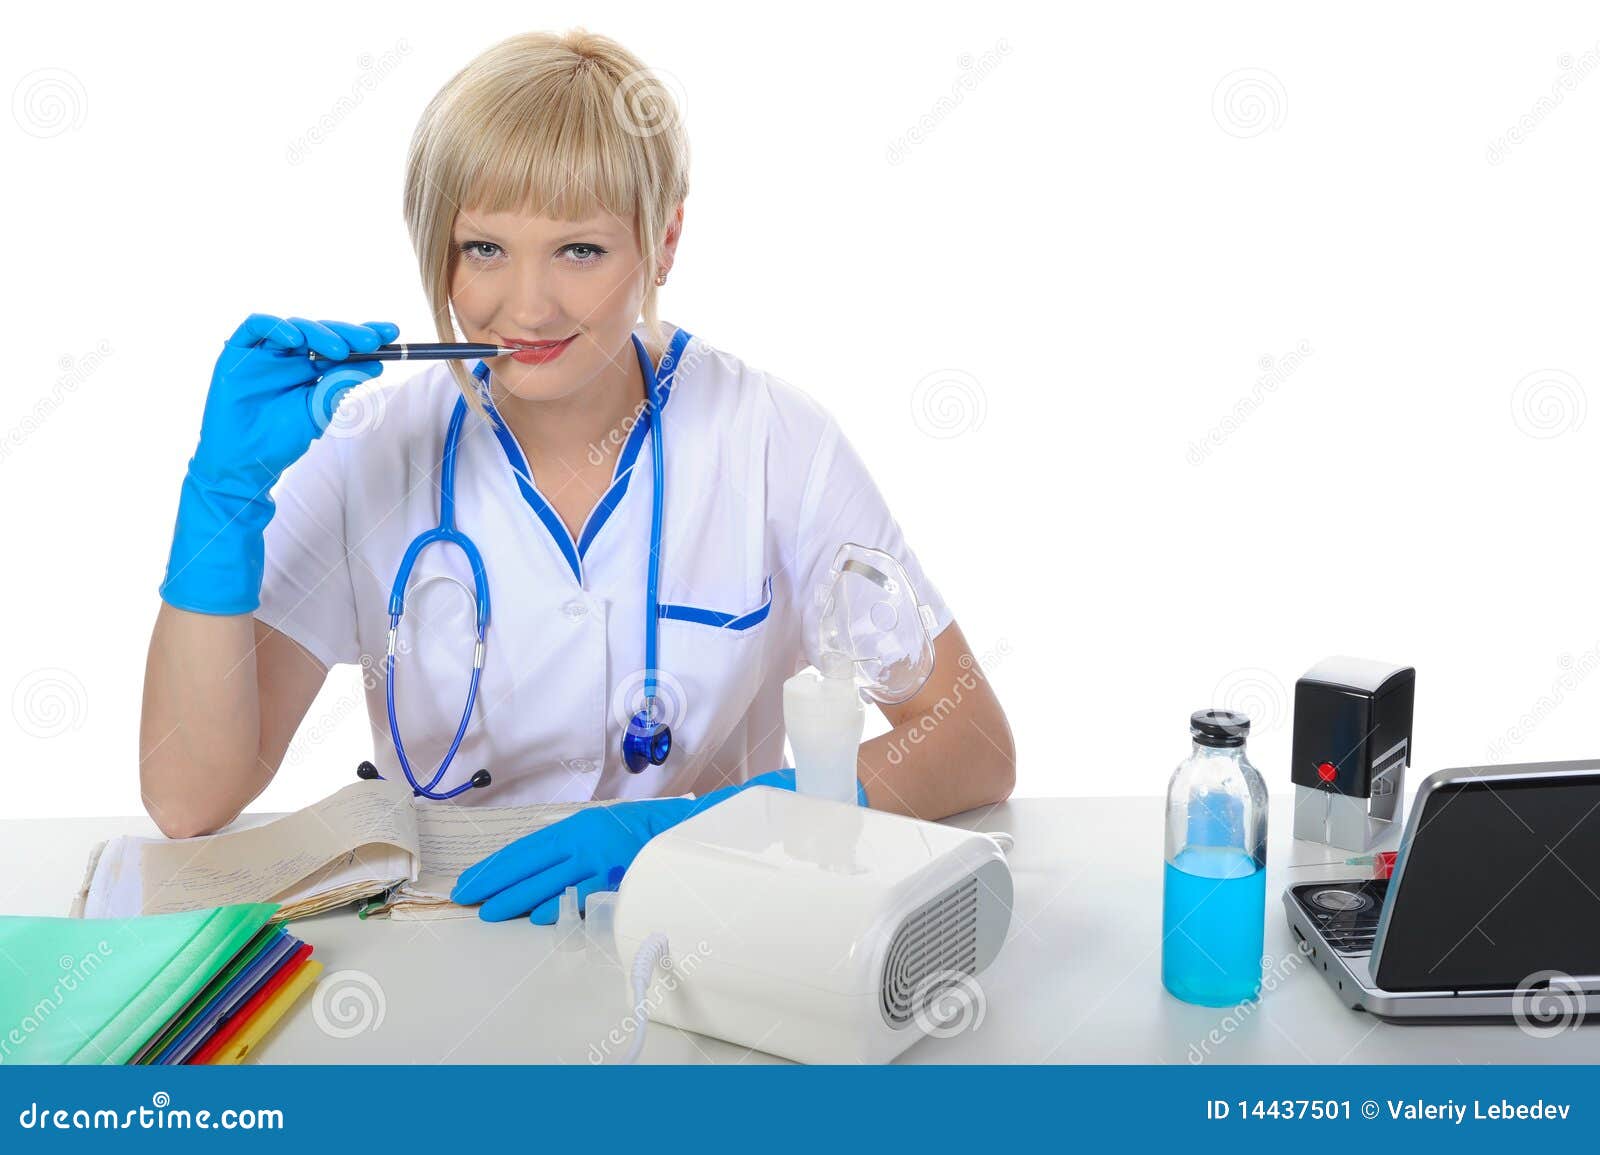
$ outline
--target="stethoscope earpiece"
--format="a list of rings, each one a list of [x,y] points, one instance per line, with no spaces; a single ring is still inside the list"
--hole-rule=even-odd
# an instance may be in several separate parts
[[[368,781],[382,780],[382,776],[372,762],[365,760],[358,764],[356,775],[359,780]],[[481,788],[489,786],[493,780],[487,768],[480,770],[473,774],[467,787],[460,788]],[[419,789],[416,793],[421,794]]]

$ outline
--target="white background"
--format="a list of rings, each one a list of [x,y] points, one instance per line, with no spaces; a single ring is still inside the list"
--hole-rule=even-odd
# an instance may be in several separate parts
[[[1040,4],[812,5],[780,21],[742,5],[281,4],[188,15],[121,6],[31,5],[9,15],[0,66],[12,113],[1,120],[8,371],[0,395],[0,600],[0,816],[138,812],[137,737],[143,666],[182,476],[219,345],[248,312],[397,322],[414,340],[433,337],[400,209],[405,144],[427,99],[476,53],[515,31],[583,25],[622,40],[682,97],[693,148],[692,194],[663,316],[812,393],[843,422],[991,675],[1019,742],[1019,795],[1158,793],[1187,747],[1188,712],[1212,704],[1247,709],[1257,721],[1250,752],[1274,791],[1286,790],[1293,680],[1321,657],[1341,652],[1417,666],[1416,768],[1600,755],[1600,625],[1594,504],[1600,448],[1596,187],[1600,187],[1600,19],[1591,6],[1125,5],[1048,14]],[[261,808],[296,808],[346,783],[369,742],[355,668],[337,669]]]

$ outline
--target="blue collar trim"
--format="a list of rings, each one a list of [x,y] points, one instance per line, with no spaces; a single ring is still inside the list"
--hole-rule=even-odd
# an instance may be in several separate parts
[[[495,433],[515,476],[520,493],[567,562],[580,586],[583,582],[582,565],[587,549],[625,495],[635,463],[649,431],[648,416],[640,410],[616,463],[612,483],[589,516],[576,542],[553,508],[538,490],[524,453],[495,407],[488,386],[489,366],[480,360],[473,370],[483,402],[492,419]],[[631,335],[642,373],[663,417],[686,348],[692,337],[686,330],[678,329],[662,359],[659,371],[654,369],[642,340],[635,334]]]

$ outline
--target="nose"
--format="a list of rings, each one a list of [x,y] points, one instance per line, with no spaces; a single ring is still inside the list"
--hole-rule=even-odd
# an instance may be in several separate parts
[[[514,331],[513,337],[558,337],[566,334],[556,332],[562,312],[554,279],[550,271],[539,262],[530,262],[521,272],[514,285],[512,300],[506,302]]]

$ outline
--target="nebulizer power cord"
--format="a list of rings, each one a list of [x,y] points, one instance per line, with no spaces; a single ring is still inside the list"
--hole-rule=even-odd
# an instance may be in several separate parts
[[[642,1049],[646,1026],[648,1019],[646,1012],[648,989],[652,975],[669,957],[667,936],[659,932],[653,932],[645,937],[633,960],[631,974],[631,985],[634,997],[632,1011],[636,1026],[632,1043],[619,1062],[630,1065],[636,1061]]]

